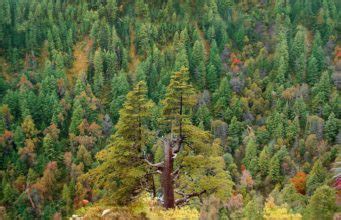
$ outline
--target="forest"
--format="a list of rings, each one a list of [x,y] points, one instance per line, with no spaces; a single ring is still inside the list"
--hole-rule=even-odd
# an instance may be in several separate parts
[[[237,219],[264,220],[325,220],[341,218],[341,12],[341,2],[335,0],[50,0],[0,0],[0,219],[51,219],[55,220],[68,219],[169,219],[232,220]]]

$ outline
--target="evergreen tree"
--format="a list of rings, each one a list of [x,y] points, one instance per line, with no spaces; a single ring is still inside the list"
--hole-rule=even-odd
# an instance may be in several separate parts
[[[94,91],[97,95],[99,93],[104,83],[103,72],[103,62],[101,49],[97,50],[96,51],[94,57],[94,75],[93,79],[94,83],[93,85]]]
[[[302,26],[298,26],[296,35],[295,35],[292,47],[292,53],[291,57],[294,69],[294,73],[296,76],[296,78],[299,83],[302,83],[305,75],[306,67],[306,42],[305,38],[306,38],[305,30]]]
[[[332,219],[333,215],[336,210],[335,197],[335,190],[326,185],[323,185],[316,189],[316,190],[312,196],[311,197],[304,216],[305,219],[311,219],[315,220],[320,219]]]
[[[202,42],[198,40],[194,43],[193,50],[191,56],[191,72],[193,77],[196,81],[200,88],[204,88],[206,79],[205,57],[203,43]]]
[[[99,166],[90,170],[86,175],[95,185],[97,187],[105,189],[104,197],[107,199],[112,199],[120,204],[124,204],[130,201],[141,189],[141,185],[147,176],[147,172],[145,164],[141,158],[148,142],[150,134],[146,126],[146,120],[150,115],[151,102],[146,97],[147,91],[146,84],[142,81],[135,85],[132,91],[127,94],[126,99],[120,112],[120,117],[116,127],[115,125],[116,131],[108,147],[97,154],[97,159],[101,161]]]
[[[325,124],[324,129],[324,134],[327,140],[332,143],[335,139],[339,129],[338,128],[338,121],[335,117],[335,114],[333,112],[329,115],[328,119]]]
[[[272,181],[275,182],[279,182],[281,178],[280,165],[280,159],[278,155],[276,154],[271,158],[269,166],[269,175]]]
[[[258,169],[258,165],[257,150],[257,145],[254,137],[250,136],[252,137],[248,137],[249,139],[246,146],[244,160],[243,158],[243,162],[247,169],[251,171],[251,174],[255,175]]]
[[[220,118],[224,118],[225,116],[226,106],[229,106],[230,101],[232,94],[232,92],[230,84],[226,76],[220,82],[219,86],[212,96],[213,105],[215,115]]]
[[[124,72],[120,72],[119,74],[114,76],[111,83],[111,91],[112,101],[110,105],[110,110],[112,117],[113,122],[117,122],[117,121],[119,117],[119,111],[121,108],[125,99],[126,95],[128,92],[130,87],[125,73]]]
[[[317,66],[318,72],[322,72],[324,70],[325,66],[325,57],[324,52],[322,48],[322,43],[321,36],[319,32],[318,32],[316,33],[315,33],[313,42],[311,56],[315,57],[317,64]]]
[[[318,80],[320,76],[319,73],[318,66],[316,58],[315,58],[312,54],[308,61],[307,72],[307,80],[310,85],[314,85]]]
[[[207,69],[207,77],[206,75],[207,86],[210,91],[213,92],[216,90],[218,83],[218,76],[217,71],[214,65],[213,64],[209,64],[208,68]]]
[[[230,194],[232,184],[228,175],[224,170],[224,161],[219,149],[219,145],[214,144],[210,147],[211,138],[208,132],[202,131],[200,128],[193,126],[189,120],[191,109],[194,105],[193,92],[192,86],[188,82],[188,74],[187,69],[183,68],[178,72],[175,72],[172,76],[170,83],[167,88],[165,99],[162,101],[163,105],[163,122],[168,131],[171,135],[163,139],[163,161],[159,163],[155,164],[148,162],[152,167],[156,167],[161,171],[163,199],[165,208],[173,208],[177,205],[181,205],[187,203],[191,197],[200,196],[203,194],[215,192],[218,197],[226,199]],[[180,191],[182,198],[175,200],[175,185]],[[179,180],[175,177],[174,173],[183,171],[188,172],[186,175],[182,175]],[[202,161],[203,155],[208,155],[208,161]],[[180,154],[178,162],[175,160],[178,154]],[[174,170],[174,165],[179,165],[178,169]],[[207,174],[208,170],[212,170],[213,174]],[[192,149],[188,146],[196,146]],[[202,183],[201,179],[207,179]]]
[[[323,166],[320,160],[317,160],[314,164],[314,165],[310,173],[309,174],[307,181],[307,193],[310,195],[312,195],[315,190],[316,189],[323,184],[327,176],[327,172],[325,168]]]
[[[82,122],[84,115],[84,111],[81,105],[79,100],[76,100],[74,104],[73,109],[70,126],[69,127],[69,132],[75,134],[76,136],[79,132],[78,127],[81,122]]]
[[[271,156],[269,146],[265,146],[261,152],[259,156],[258,163],[259,170],[262,176],[266,176],[268,174],[270,162]]]
[[[240,142],[240,134],[242,130],[241,124],[234,115],[233,117],[230,124],[229,123],[228,134],[229,134],[228,139],[229,146],[233,152],[239,146]]]

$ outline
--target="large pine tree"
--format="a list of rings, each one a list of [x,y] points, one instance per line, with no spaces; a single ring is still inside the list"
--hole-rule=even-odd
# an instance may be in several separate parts
[[[89,179],[96,187],[105,189],[104,199],[110,200],[122,204],[129,202],[136,195],[140,192],[142,184],[147,176],[146,164],[142,160],[145,149],[150,137],[150,133],[146,126],[146,119],[151,115],[149,110],[153,104],[146,98],[147,90],[145,82],[141,81],[134,87],[132,91],[127,94],[126,100],[120,112],[120,117],[116,127],[116,131],[111,140],[108,147],[98,153],[96,157],[101,161],[100,165],[84,176]]]

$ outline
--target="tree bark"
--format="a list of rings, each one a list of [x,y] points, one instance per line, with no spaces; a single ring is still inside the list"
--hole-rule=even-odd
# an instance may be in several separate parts
[[[165,144],[164,149],[164,159],[165,157],[164,163],[164,167],[162,173],[162,178],[163,198],[164,206],[166,209],[175,208],[174,190],[173,181],[173,154],[172,150],[171,143],[170,141],[165,141],[164,144]]]

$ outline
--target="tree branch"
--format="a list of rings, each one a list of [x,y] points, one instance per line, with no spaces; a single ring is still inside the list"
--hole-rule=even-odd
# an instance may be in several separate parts
[[[173,179],[174,180],[175,180],[179,177],[180,171],[180,170],[182,167],[181,166],[179,167],[172,173]]]
[[[172,153],[176,155],[181,149],[182,144],[184,139],[184,138],[181,134],[181,136],[172,141],[172,146],[173,148]],[[175,144],[175,148],[174,146]]]
[[[184,197],[180,199],[177,199],[175,202],[176,205],[180,205],[184,203],[187,203],[188,202],[190,198],[198,196],[198,197],[207,192],[205,191],[207,190],[204,190],[200,192],[196,192],[189,194],[187,194],[187,195],[181,192],[176,192],[179,193],[181,196],[181,193]]]
[[[153,163],[146,159],[143,160],[147,163],[149,163],[147,164],[153,167],[162,168],[164,167],[164,161],[157,163]]]

